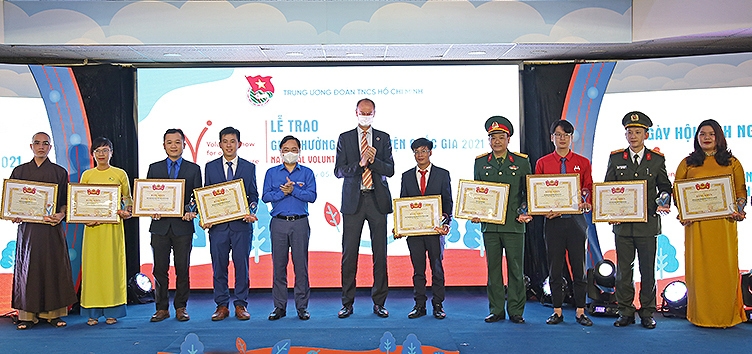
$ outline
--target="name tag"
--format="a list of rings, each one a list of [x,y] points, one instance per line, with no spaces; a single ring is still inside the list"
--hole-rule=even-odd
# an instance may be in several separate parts
[[[616,168],[618,170],[623,170],[627,168],[627,166],[625,165],[617,165]]]

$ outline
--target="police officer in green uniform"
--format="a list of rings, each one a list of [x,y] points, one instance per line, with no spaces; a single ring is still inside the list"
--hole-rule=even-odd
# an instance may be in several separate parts
[[[656,308],[655,266],[657,242],[656,235],[661,234],[661,224],[660,215],[670,212],[670,205],[657,205],[656,200],[662,192],[671,193],[672,185],[667,174],[664,157],[661,153],[646,148],[644,142],[649,136],[648,128],[652,126],[652,120],[642,112],[634,111],[626,114],[622,121],[626,131],[625,135],[630,148],[614,150],[609,157],[605,182],[616,181],[647,180],[647,222],[612,222],[617,255],[616,298],[618,303],[619,317],[613,326],[622,327],[635,323],[634,288],[633,277],[635,250],[639,261],[639,270],[641,275],[640,304],[639,314],[642,326],[649,329],[655,328],[656,324],[652,316]]]
[[[527,155],[512,152],[507,149],[510,139],[514,132],[511,122],[502,116],[492,116],[485,123],[492,152],[476,156],[474,167],[474,180],[510,184],[505,224],[499,224],[483,222],[481,226],[487,261],[488,274],[487,289],[490,313],[485,319],[486,322],[495,322],[505,319],[505,290],[502,269],[502,253],[506,249],[508,283],[506,310],[512,323],[524,323],[523,312],[526,299],[526,292],[523,269],[524,263],[524,244],[525,224],[532,219],[523,208],[526,198],[526,176],[532,172]],[[472,218],[472,222],[480,222],[480,218]]]

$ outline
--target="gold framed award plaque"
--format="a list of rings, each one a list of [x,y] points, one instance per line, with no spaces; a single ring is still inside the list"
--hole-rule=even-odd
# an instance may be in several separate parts
[[[92,222],[107,223],[116,223],[120,222],[120,218],[116,211],[120,209],[121,203],[121,192],[120,185],[108,184],[84,184],[72,183],[68,185],[68,200],[66,220],[70,223],[88,223]]]
[[[582,212],[578,206],[581,200],[580,193],[580,174],[540,174],[538,175],[527,175],[527,203],[529,215],[545,215],[552,211],[561,214],[581,214]]]
[[[477,217],[484,222],[499,224],[504,224],[506,220],[506,213],[510,186],[508,184],[471,180],[459,180],[458,194],[454,216],[458,218],[469,219]]]
[[[246,215],[250,213],[245,190],[242,178],[234,180],[200,188],[194,189],[194,195],[198,209],[199,218],[203,224],[214,224],[241,219]]]
[[[441,227],[442,211],[442,203],[440,195],[433,195],[429,196],[425,196],[393,199],[395,238],[407,236],[422,235],[431,235],[438,234],[433,227]]]
[[[626,181],[593,183],[593,212],[592,216],[593,222],[647,222],[647,180],[636,180],[634,181]]]
[[[3,186],[2,204],[0,204],[0,214],[2,219],[11,220],[19,218],[24,222],[41,223],[51,224],[44,221],[44,216],[49,216],[56,213],[56,205],[58,189],[58,184],[12,179],[4,179]]]
[[[133,216],[150,216],[155,214],[159,214],[163,217],[182,217],[184,205],[185,179],[134,179],[134,195]]]
[[[681,222],[690,221],[696,221],[725,218],[731,215],[735,210],[735,203],[733,179],[731,175],[724,175],[712,177],[698,178],[679,180],[674,182],[674,194],[679,212],[679,218]]]

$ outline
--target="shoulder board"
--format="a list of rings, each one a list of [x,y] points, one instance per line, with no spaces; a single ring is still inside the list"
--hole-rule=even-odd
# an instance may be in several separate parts
[[[475,157],[475,159],[479,159],[486,156],[490,154],[491,153],[483,153]]]
[[[613,151],[609,154],[613,154],[611,155],[621,153],[625,151],[625,149],[618,149]]]
[[[523,153],[517,152],[512,152],[512,154],[519,156],[526,159],[528,158],[528,155]]]
[[[664,154],[662,152],[650,149],[647,149],[651,152],[660,156],[664,156]]]

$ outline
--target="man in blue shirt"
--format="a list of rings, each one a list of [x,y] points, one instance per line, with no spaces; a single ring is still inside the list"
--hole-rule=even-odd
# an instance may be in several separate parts
[[[297,138],[288,135],[280,141],[280,151],[283,163],[268,169],[265,175],[262,198],[263,202],[272,204],[270,228],[272,247],[273,273],[273,284],[272,293],[275,307],[268,317],[269,320],[276,320],[286,316],[288,250],[291,250],[295,276],[294,295],[298,317],[302,320],[307,320],[311,317],[307,309],[310,293],[310,287],[308,275],[308,251],[310,232],[308,220],[308,204],[316,201],[316,184],[314,175],[311,169],[298,163],[300,142]]]

